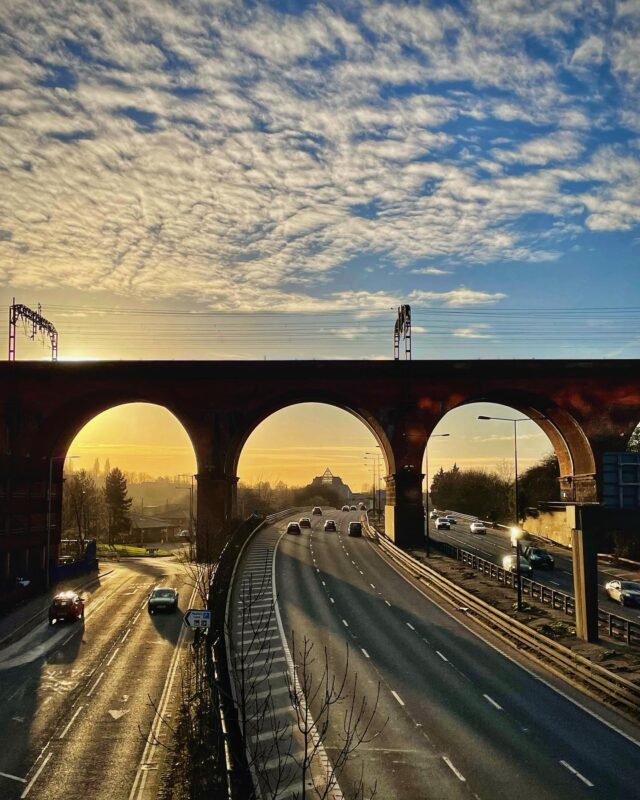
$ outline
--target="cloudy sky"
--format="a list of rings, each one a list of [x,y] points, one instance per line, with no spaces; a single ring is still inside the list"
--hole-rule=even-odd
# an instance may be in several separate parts
[[[414,309],[414,357],[638,356],[640,220],[640,8],[639,0],[499,0],[470,2],[295,2],[6,0],[0,6],[0,302],[40,303],[60,331],[62,358],[197,357],[389,357],[394,306],[408,301]],[[19,340],[19,357],[46,357],[46,352]]]

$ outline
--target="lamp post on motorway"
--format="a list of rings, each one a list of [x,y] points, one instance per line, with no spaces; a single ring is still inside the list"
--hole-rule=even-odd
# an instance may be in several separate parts
[[[376,478],[378,482],[378,487],[380,484],[380,469],[379,467],[382,457],[379,453],[367,452],[365,454],[365,461],[368,456],[375,459],[372,464],[373,472],[373,511],[375,517],[376,509]],[[380,513],[380,504],[378,501],[378,513]]]
[[[522,611],[522,597],[521,574],[520,564],[521,552],[520,540],[523,532],[519,527],[518,468],[517,435],[517,424],[523,422],[531,422],[535,420],[528,417],[520,418],[507,418],[479,415],[477,420],[488,421],[486,420],[501,421],[513,422],[514,455],[514,506],[515,526],[511,530],[512,543],[515,538],[516,554],[516,571],[517,593],[517,611]],[[546,419],[542,414],[538,419]]]
[[[191,482],[189,489],[189,535],[191,540],[193,533],[193,510],[194,488],[194,474],[179,474],[174,477],[185,477],[190,478]],[[178,486],[175,488],[183,488]]]
[[[75,459],[79,456],[70,456],[63,455],[59,456],[48,456],[49,463],[48,478],[47,503],[46,534],[47,532],[46,545],[45,583],[47,591],[50,587],[50,562],[51,540],[52,492],[53,462],[59,460]]]
[[[442,437],[449,437],[450,433],[444,433],[442,434],[432,434],[427,440],[425,447],[425,479],[426,493],[425,516],[425,541],[426,557],[430,557],[430,553],[429,508],[429,482],[428,459],[428,446],[431,438]]]

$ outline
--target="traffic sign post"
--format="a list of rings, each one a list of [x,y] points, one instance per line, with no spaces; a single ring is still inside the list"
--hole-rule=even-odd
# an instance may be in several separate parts
[[[193,629],[208,629],[211,624],[211,611],[199,609],[189,609],[184,616],[183,621],[186,626]]]

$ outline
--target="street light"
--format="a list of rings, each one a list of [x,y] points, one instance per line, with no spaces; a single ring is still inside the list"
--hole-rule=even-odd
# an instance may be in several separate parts
[[[528,417],[520,418],[507,418],[479,415],[478,420],[486,421],[488,420],[513,422],[514,442],[514,513],[516,526],[511,529],[512,541],[515,539],[516,545],[516,570],[517,592],[517,611],[522,611],[522,595],[520,561],[521,553],[520,540],[523,533],[518,527],[519,521],[518,475],[517,432],[517,424],[523,422],[531,422],[540,419],[548,419],[543,414],[533,419]]]
[[[382,456],[378,453],[367,452],[365,454],[365,461],[368,456],[375,458],[375,460],[372,464],[373,472],[373,512],[375,517],[376,511],[376,478],[378,482],[378,486],[380,486],[380,471],[379,467]],[[378,500],[378,513],[380,513],[380,497]]]
[[[75,459],[79,456],[69,456],[64,455],[60,456],[48,456],[49,466],[47,500],[47,517],[46,528],[47,532],[46,553],[45,586],[47,590],[50,588],[50,561],[51,539],[51,518],[52,514],[51,510],[52,500],[52,483],[53,461],[62,459],[64,461],[68,459]]]
[[[190,495],[189,516],[189,536],[191,541],[193,534],[193,510],[194,488],[194,479],[195,475],[191,474],[179,474],[174,477],[186,477],[191,479],[191,484],[189,488]],[[178,486],[177,488],[182,488]]]
[[[430,557],[430,542],[429,519],[429,483],[428,460],[428,446],[431,438],[442,437],[449,437],[450,433],[444,433],[442,434],[432,434],[427,440],[425,447],[425,471],[426,499],[425,522],[425,537],[426,557]]]

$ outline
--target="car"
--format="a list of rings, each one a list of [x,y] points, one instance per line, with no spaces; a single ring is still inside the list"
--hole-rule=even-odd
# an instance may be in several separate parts
[[[632,581],[624,581],[615,579],[605,584],[605,590],[610,599],[620,603],[623,606],[640,605],[640,582]]]
[[[475,534],[486,534],[486,528],[483,522],[479,521],[475,521],[470,524],[470,533]]]
[[[358,504],[358,510],[365,511],[366,509],[365,503],[361,502]]]
[[[347,505],[343,505],[341,509],[342,512],[348,512],[349,510],[349,506]]]
[[[503,568],[508,571],[515,573],[517,569],[517,559],[516,555],[508,555],[503,558]],[[520,572],[521,576],[530,576],[534,573],[532,567],[527,558],[521,555],[520,560]]]
[[[541,568],[554,569],[554,559],[546,549],[538,547],[528,546],[523,549],[523,554],[534,568]]]
[[[301,529],[299,523],[293,521],[288,523],[286,531],[287,534],[300,535],[301,533]]]
[[[351,505],[349,510],[352,511],[356,511],[357,509],[355,505]]]
[[[458,522],[457,521],[455,517],[451,515],[447,515],[446,518],[449,521],[450,525],[454,525]]]
[[[185,529],[186,530],[182,530],[176,534],[176,538],[180,538],[187,539],[191,536],[189,531]]]
[[[348,536],[353,537],[362,537],[362,524],[357,521],[350,521],[348,528]]]
[[[76,593],[72,591],[64,591],[57,594],[53,599],[48,613],[49,625],[65,620],[75,621],[84,620],[84,599]]]
[[[299,523],[300,528],[311,528],[311,522],[309,517],[302,517],[304,518],[300,518]]]
[[[312,511],[312,515],[322,515],[322,510],[320,507],[316,506],[317,507],[314,507]]]
[[[450,530],[450,523],[447,517],[438,517],[436,520],[436,530]]]
[[[336,521],[332,519],[327,519],[324,525],[324,529],[325,533],[330,531],[335,532],[337,529]]]
[[[177,589],[169,587],[156,587],[149,595],[147,604],[148,612],[152,615],[159,612],[174,612],[178,610],[179,596]]]
[[[431,511],[429,516],[431,520],[435,520],[436,519],[440,516],[440,512],[439,512],[435,510]]]

